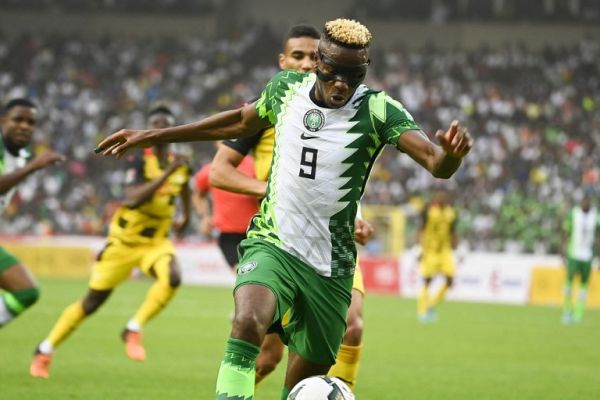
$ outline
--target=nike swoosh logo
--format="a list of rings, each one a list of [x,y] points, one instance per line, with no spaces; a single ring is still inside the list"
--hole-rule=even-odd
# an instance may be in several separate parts
[[[308,135],[307,134],[303,132],[301,135],[301,139],[303,140],[314,139],[314,138],[318,138],[318,136]]]

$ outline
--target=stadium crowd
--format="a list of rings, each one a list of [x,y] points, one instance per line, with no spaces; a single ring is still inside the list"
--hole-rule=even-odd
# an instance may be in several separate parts
[[[385,90],[403,103],[426,132],[433,132],[456,118],[477,138],[475,147],[454,179],[447,182],[434,180],[403,155],[390,149],[384,152],[374,170],[365,195],[365,203],[402,205],[409,216],[418,216],[424,198],[436,187],[450,188],[460,213],[459,233],[474,249],[525,251],[556,251],[560,242],[560,229],[564,212],[577,194],[600,186],[600,42],[589,39],[571,47],[550,47],[537,51],[514,45],[501,48],[457,49],[440,50],[432,45],[417,51],[401,47],[385,52],[373,50],[368,85]],[[22,205],[10,208],[1,221],[3,233],[35,232],[40,233],[102,234],[109,214],[122,195],[123,170],[112,161],[92,155],[92,150],[101,137],[122,127],[143,128],[144,112],[159,101],[171,105],[181,123],[192,121],[210,113],[238,105],[255,97],[277,68],[272,50],[280,48],[280,36],[263,27],[258,27],[239,38],[209,41],[196,37],[158,38],[112,37],[81,38],[50,35],[43,37],[0,37],[0,101],[16,97],[31,97],[40,105],[40,127],[36,140],[36,147],[50,146],[68,157],[67,165],[39,173],[25,182],[19,190]],[[195,144],[192,163],[196,168],[211,159],[212,145]]]

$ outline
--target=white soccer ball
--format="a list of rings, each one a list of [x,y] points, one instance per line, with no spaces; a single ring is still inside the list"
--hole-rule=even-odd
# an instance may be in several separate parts
[[[307,378],[301,381],[294,386],[287,398],[289,400],[354,400],[355,396],[346,384],[340,379],[322,375],[324,376],[315,376]]]

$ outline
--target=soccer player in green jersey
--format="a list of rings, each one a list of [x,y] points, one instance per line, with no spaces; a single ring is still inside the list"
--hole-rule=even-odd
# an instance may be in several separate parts
[[[237,193],[254,195],[260,198],[264,198],[273,155],[275,131],[274,127],[270,127],[254,135],[240,139],[228,140],[222,142],[211,164],[210,182],[212,186],[225,190]],[[363,318],[363,297],[365,292],[362,272],[358,264],[355,271],[351,302],[348,313],[346,332],[335,363],[328,374],[344,380],[352,389],[355,385],[362,354]],[[283,50],[279,57],[279,67],[284,70],[295,70],[301,72],[314,72],[316,65],[316,54],[320,37],[320,33],[313,26],[297,25],[290,29],[284,40]],[[274,370],[283,357],[284,345],[277,332],[266,335],[257,358],[255,375],[257,384]],[[355,240],[364,246],[375,230],[368,222],[358,218],[355,223]],[[251,177],[238,171],[237,167],[249,152],[252,152],[256,177]]]
[[[371,34],[365,26],[353,20],[339,19],[326,22],[319,45],[316,74],[284,70],[271,79],[257,102],[237,109],[223,112],[194,123],[167,129],[138,131],[122,130],[111,135],[98,145],[97,152],[120,157],[130,148],[151,146],[155,143],[222,139],[249,136],[271,125],[275,126],[274,154],[265,197],[248,230],[248,238],[241,243],[238,274],[234,290],[235,316],[217,380],[216,399],[252,399],[254,395],[254,366],[259,347],[268,328],[280,327],[282,314],[293,305],[290,321],[280,333],[289,350],[288,365],[281,399],[286,399],[293,385],[308,376],[325,374],[334,362],[344,334],[356,259],[354,226],[358,205],[372,166],[386,143],[405,153],[438,178],[450,178],[474,143],[469,135],[455,120],[446,132],[438,131],[436,135],[441,147],[431,142],[400,103],[392,99],[384,92],[372,90],[362,84],[368,69]]]
[[[30,175],[35,172],[58,162],[64,161],[64,156],[50,150],[46,151],[30,160],[27,148],[30,144],[37,122],[37,108],[29,99],[20,98],[9,101],[4,108],[0,117],[0,214],[10,202],[16,190],[17,185]],[[0,294],[0,327],[5,325],[35,303],[39,297],[39,288],[34,278],[15,256],[0,246],[0,289],[4,290]]]
[[[590,275],[595,243],[600,251],[600,217],[596,208],[592,206],[590,196],[585,195],[578,206],[572,207],[564,224],[565,239],[561,242],[567,247],[562,250],[563,257],[566,261],[567,275],[564,291],[564,300],[562,322],[566,324],[582,322],[587,295],[587,288]],[[580,288],[577,303],[573,307],[572,294],[572,286],[575,275],[580,275]]]

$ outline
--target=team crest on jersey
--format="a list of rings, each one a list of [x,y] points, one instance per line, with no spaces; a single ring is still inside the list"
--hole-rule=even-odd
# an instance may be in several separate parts
[[[257,267],[257,263],[256,261],[252,261],[252,262],[247,263],[238,268],[237,272],[239,276],[240,275],[243,275],[248,273],[252,271]]]
[[[325,116],[320,110],[316,109],[310,109],[304,116],[303,121],[304,125],[309,131],[314,132],[320,130],[324,126],[325,120]]]

